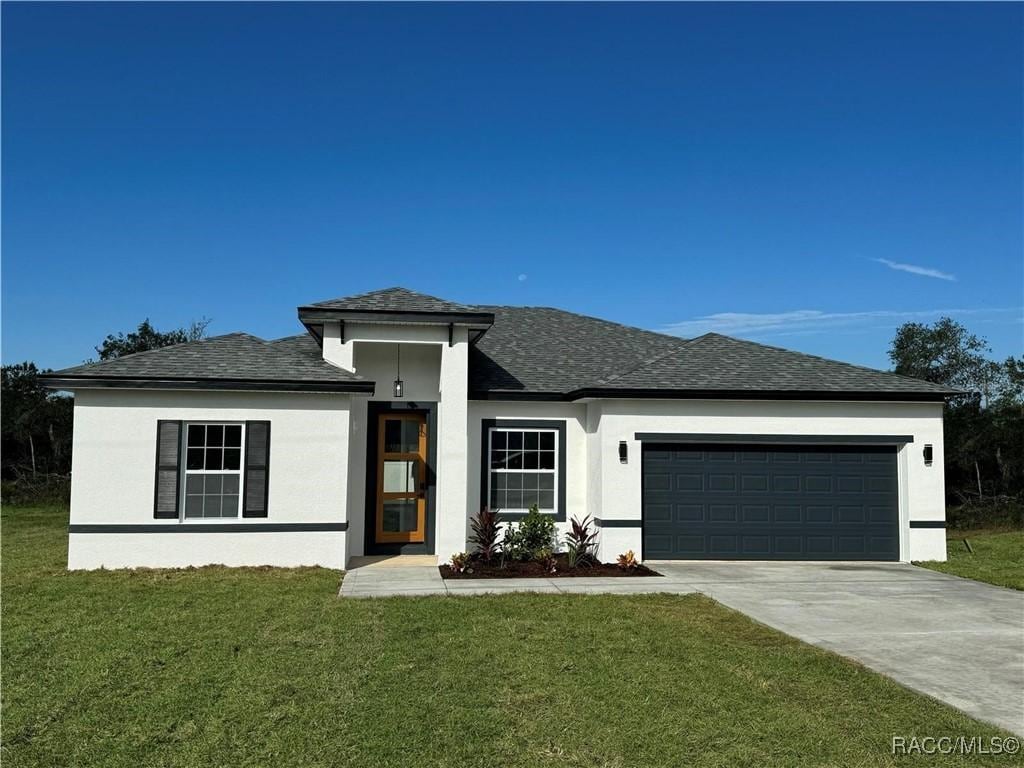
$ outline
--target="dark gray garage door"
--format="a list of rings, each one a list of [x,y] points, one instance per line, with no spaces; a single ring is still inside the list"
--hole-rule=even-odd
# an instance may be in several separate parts
[[[689,445],[643,445],[643,556],[648,559],[898,560],[899,553],[896,447]]]

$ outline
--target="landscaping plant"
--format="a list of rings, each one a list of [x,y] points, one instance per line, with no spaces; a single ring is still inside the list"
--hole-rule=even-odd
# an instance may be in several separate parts
[[[509,523],[505,528],[500,547],[501,557],[503,564],[508,561],[524,561],[529,559],[531,554],[530,550],[525,546],[525,538],[519,526]]]
[[[475,547],[474,554],[488,564],[498,552],[498,538],[499,534],[498,511],[485,507],[480,512],[470,523],[471,530],[470,541]]]
[[[449,564],[453,571],[460,573],[465,573],[472,572],[471,566],[471,558],[469,554],[465,552],[453,554],[450,559]]]
[[[521,520],[518,527],[523,539],[523,545],[528,557],[535,557],[542,550],[557,551],[558,546],[555,523],[552,516],[540,513],[537,505],[533,505],[526,516]]]
[[[545,570],[550,573],[555,573],[557,570],[557,560],[553,551],[549,547],[545,547],[538,550],[533,553],[533,559],[544,566]]]
[[[595,549],[596,551],[597,529],[591,529],[592,519],[588,514],[582,521],[572,518],[571,523],[571,530],[566,534],[567,552],[567,559],[570,567],[589,567],[596,562]]]
[[[558,545],[554,520],[551,516],[540,513],[537,506],[533,505],[526,516],[516,525],[510,524],[506,527],[501,546],[502,561],[523,561],[535,559],[542,550],[557,551]]]
[[[619,567],[628,570],[636,569],[639,565],[639,563],[635,556],[634,552],[632,550],[628,550],[627,552],[618,556],[617,563]]]

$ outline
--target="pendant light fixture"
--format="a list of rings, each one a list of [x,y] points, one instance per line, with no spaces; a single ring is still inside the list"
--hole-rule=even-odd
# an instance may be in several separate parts
[[[404,393],[404,384],[400,375],[400,343],[397,347],[396,373],[396,377],[393,383],[393,394],[396,399],[402,398]]]

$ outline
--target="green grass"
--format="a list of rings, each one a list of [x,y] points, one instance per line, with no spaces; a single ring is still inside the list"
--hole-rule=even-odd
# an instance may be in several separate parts
[[[962,577],[1024,591],[1024,531],[996,531],[979,530],[951,533],[947,539],[947,562],[922,562],[917,564],[927,568]],[[968,550],[964,538],[969,539],[973,553]]]
[[[66,511],[40,508],[5,508],[2,513],[3,641],[3,766],[19,766],[487,766],[873,766],[901,764],[944,764],[942,759],[891,758],[891,736],[997,735],[1001,732],[845,660],[807,646],[698,596],[569,596],[537,595],[339,600],[338,573],[320,569],[262,569],[68,573],[64,570]],[[1004,757],[990,758],[993,765],[1012,764]]]

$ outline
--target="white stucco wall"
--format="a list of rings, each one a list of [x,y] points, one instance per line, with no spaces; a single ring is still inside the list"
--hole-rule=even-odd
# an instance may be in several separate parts
[[[599,510],[602,519],[640,519],[641,475],[641,443],[634,438],[637,432],[657,433],[831,435],[912,435],[915,440],[900,451],[901,560],[945,560],[945,538],[942,529],[911,528],[909,522],[945,520],[943,454],[942,405],[937,403],[878,403],[856,402],[603,400],[590,403],[590,423],[596,425],[598,457],[591,459],[601,472]],[[626,549],[641,552],[641,533],[639,528],[602,529],[602,556],[607,559]],[[933,465],[925,466],[921,451],[926,443],[934,446]],[[629,463],[619,463],[618,442],[628,443]]]
[[[566,422],[566,445],[562,447],[566,454],[566,477],[559,480],[566,484],[566,521],[558,523],[559,535],[563,538],[569,527],[568,521],[575,517],[582,520],[591,508],[588,501],[587,407],[579,403],[471,401],[469,405],[468,432],[469,463],[467,477],[466,520],[477,514],[481,507],[481,466],[483,461],[481,441],[483,419],[557,420]],[[447,553],[439,551],[445,561],[453,552],[460,551],[454,549]],[[468,549],[465,540],[461,549]]]
[[[442,562],[452,553],[464,550],[468,531],[466,517],[461,513],[466,509],[467,487],[467,467],[470,461],[467,441],[468,387],[468,334],[466,328],[457,328],[453,346],[442,345],[440,380],[441,395],[438,411],[436,510],[436,537],[435,550]]]
[[[346,523],[350,397],[346,394],[314,394],[129,390],[78,390],[75,400],[70,524],[163,525],[177,527],[206,525],[202,522],[153,519],[157,420],[167,419],[189,421],[224,421],[269,420],[271,429],[268,517],[237,521],[257,523]],[[344,566],[345,533],[338,531],[306,532],[267,533],[82,533],[69,536],[69,568],[226,564],[237,565],[320,565],[339,568]]]
[[[272,424],[269,517],[242,522],[291,523],[348,523],[348,531],[265,531],[249,533],[73,533],[69,540],[69,568],[222,564],[344,567],[349,557],[363,553],[368,397],[339,394],[292,394],[126,390],[81,390],[76,393],[71,524],[200,526],[205,523],[153,520],[156,426],[158,419],[209,421],[269,420]],[[407,395],[402,402],[437,403],[437,465],[435,549],[439,562],[467,548],[468,521],[480,508],[481,422],[485,419],[565,420],[566,426],[565,459],[566,517],[641,520],[641,447],[636,432],[817,435],[912,435],[915,440],[900,451],[901,560],[945,559],[944,530],[910,527],[910,521],[944,521],[942,405],[926,403],[822,403],[800,402],[606,400],[581,403],[468,401],[466,371],[468,348],[465,329],[456,329],[455,346],[447,346],[447,329],[416,330],[418,343],[402,346],[402,373]],[[361,374],[379,383],[374,400],[390,400],[396,328],[388,328],[389,337],[350,345],[352,366]],[[640,527],[603,527],[600,534],[600,554],[606,561],[629,549],[641,553]],[[934,445],[934,463],[926,468],[921,454],[924,444]],[[619,463],[618,441],[627,441],[629,461]]]

